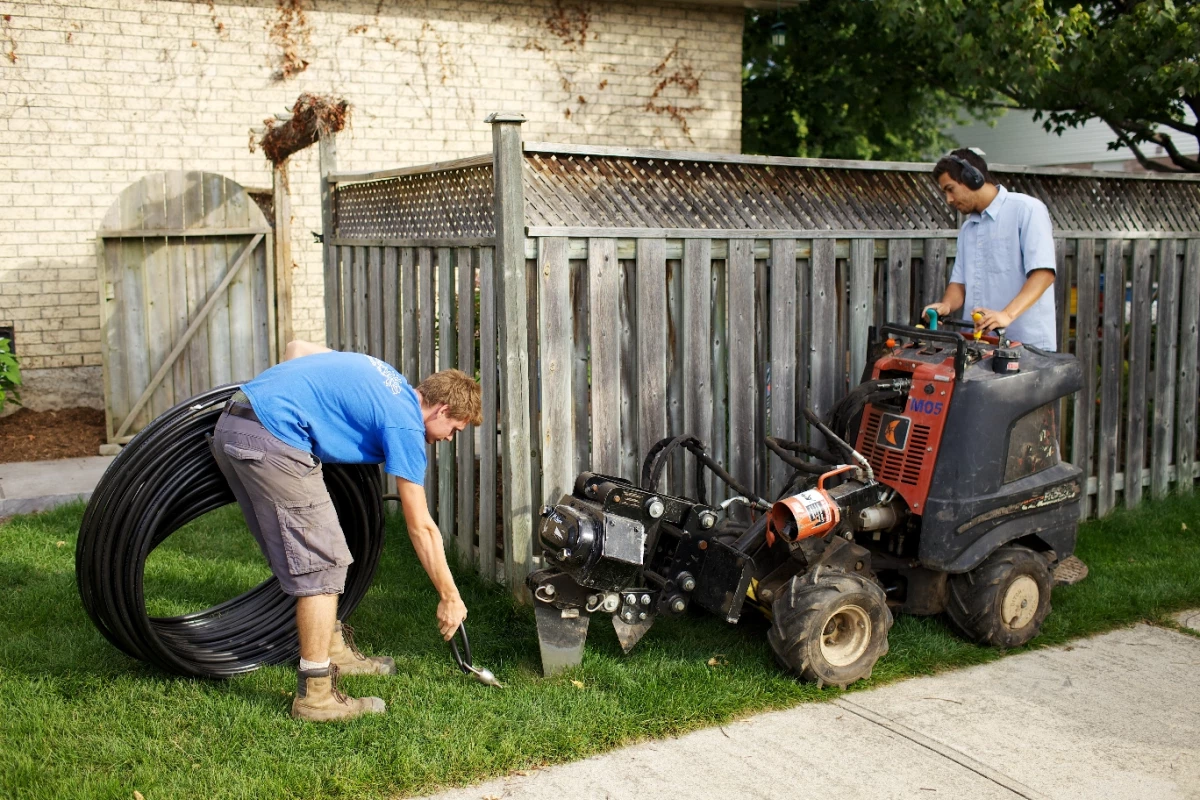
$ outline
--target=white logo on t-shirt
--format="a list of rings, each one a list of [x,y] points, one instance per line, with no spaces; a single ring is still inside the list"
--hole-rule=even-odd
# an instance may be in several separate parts
[[[398,394],[402,391],[402,381],[400,376],[393,368],[382,361],[371,356],[367,356],[372,364],[384,379],[385,384],[394,396]]]

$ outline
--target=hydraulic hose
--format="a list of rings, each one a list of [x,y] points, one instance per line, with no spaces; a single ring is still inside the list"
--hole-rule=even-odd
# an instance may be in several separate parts
[[[174,617],[149,617],[144,594],[145,563],[150,553],[180,527],[235,500],[211,453],[207,442],[226,401],[240,387],[232,384],[205,392],[165,412],[138,434],[112,462],[93,493],[82,522],[76,552],[77,583],[84,608],[101,633],[122,652],[169,672],[186,676],[220,678],[248,672],[263,666],[296,660],[299,650],[294,617],[295,599],[283,593],[274,577],[238,596],[205,610]],[[378,468],[372,465],[325,465],[323,474],[354,560],[338,608],[339,619],[349,615],[365,595],[379,562],[384,538],[384,519]]]
[[[739,482],[705,452],[705,446],[697,438],[687,435],[660,439],[648,452],[642,464],[641,488],[650,491],[657,491],[657,485],[666,466],[668,457],[675,448],[682,447],[692,453],[700,464],[712,471],[715,476],[738,494],[747,498],[753,506],[769,511],[770,504],[758,496],[750,489]],[[699,470],[697,470],[697,499],[702,503],[706,502],[703,481]]]

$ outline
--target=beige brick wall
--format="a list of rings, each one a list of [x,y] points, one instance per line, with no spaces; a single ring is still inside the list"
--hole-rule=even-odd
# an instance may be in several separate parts
[[[269,186],[269,164],[248,148],[250,127],[289,107],[302,91],[339,94],[354,104],[350,128],[339,138],[339,168],[346,171],[418,164],[490,151],[490,128],[481,121],[491,110],[520,111],[528,117],[523,134],[530,140],[739,151],[742,9],[707,6],[557,2],[553,0],[368,2],[265,0],[255,3],[146,0],[86,0],[82,2],[0,2],[0,282],[0,323],[15,323],[19,352],[27,369],[95,367],[101,363],[94,235],[120,190],[147,172],[183,169],[219,172],[246,186]],[[308,231],[321,229],[315,147],[291,159],[295,272],[294,324],[298,336],[323,338],[323,302],[319,251]],[[277,75],[283,64],[308,66],[285,80]]]

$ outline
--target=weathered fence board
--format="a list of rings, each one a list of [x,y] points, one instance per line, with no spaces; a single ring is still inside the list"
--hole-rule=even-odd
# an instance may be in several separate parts
[[[381,282],[383,313],[382,323],[383,347],[382,359],[399,371],[404,372],[400,358],[401,310],[399,263],[398,248],[386,247],[383,254],[383,272]]]
[[[637,335],[638,413],[638,437],[637,464],[642,462],[652,445],[667,434],[667,393],[666,389],[667,359],[667,280],[664,244],[662,240],[644,239],[638,242],[636,273],[636,297],[643,310],[638,319]],[[565,257],[565,239],[563,245]]]
[[[731,431],[753,431],[756,405],[754,286],[754,264],[752,242],[748,240],[731,240],[730,245],[730,257],[728,261],[728,309],[729,425]],[[758,447],[750,437],[732,436],[729,443],[729,455],[730,473],[747,487],[754,487],[755,481]]]
[[[947,251],[947,240],[943,238],[924,239],[924,247],[921,255],[923,260],[922,283],[921,295],[919,301],[922,309],[926,306],[940,301],[948,282],[949,274],[946,261]]]
[[[1076,261],[1077,304],[1076,327],[1076,356],[1080,362],[1083,380],[1081,390],[1075,395],[1073,417],[1074,422],[1071,455],[1071,461],[1082,470],[1085,478],[1095,474],[1093,455],[1095,451],[1095,422],[1097,391],[1096,360],[1096,337],[1098,322],[1098,297],[1099,275],[1095,255],[1095,241],[1091,239],[1079,240]],[[1081,518],[1086,518],[1093,501],[1089,495],[1081,499]]]
[[[712,261],[711,269],[712,291],[710,298],[712,313],[710,325],[711,329],[710,359],[712,392],[712,428],[711,457],[727,471],[729,466],[727,442],[729,402],[728,367],[729,360],[727,306],[728,260]],[[728,491],[723,482],[710,480],[712,502],[720,502],[727,497]]]
[[[1187,240],[1180,295],[1178,406],[1177,410],[1175,460],[1177,472],[1181,477],[1177,485],[1180,492],[1192,492],[1194,484],[1186,477],[1195,474],[1197,438],[1197,406],[1200,401],[1200,239]]]
[[[570,260],[570,306],[572,310],[572,386],[576,404],[574,416],[574,434],[573,451],[575,455],[574,474],[590,469],[591,461],[590,430],[590,416],[587,406],[590,360],[588,285],[587,261]]]
[[[620,469],[621,416],[620,332],[621,328],[619,307],[620,281],[613,239],[597,239],[589,242],[588,255],[591,373],[590,395],[592,423],[592,470],[611,475]]]
[[[874,243],[870,240],[854,240],[851,244],[848,313],[849,382],[852,386],[858,384],[864,371],[868,341],[868,330],[871,324],[870,303],[873,291],[874,273]]]
[[[620,400],[618,412],[620,437],[618,447],[618,466],[616,475],[634,475],[638,469],[637,410],[639,379],[637,364],[637,344],[638,310],[635,262],[628,260],[617,260],[617,267],[620,296],[617,305],[619,322],[618,339],[618,352]]]
[[[438,265],[437,276],[438,308],[438,370],[455,368],[457,359],[457,345],[456,340],[454,267],[451,248],[439,248],[437,252]],[[457,484],[455,453],[455,444],[453,440],[437,443],[438,495],[438,513],[439,527],[448,545],[458,537],[455,519],[457,505],[456,494]]]
[[[1128,377],[1127,428],[1124,499],[1127,508],[1135,507],[1141,500],[1143,471],[1145,465],[1147,380],[1150,362],[1151,306],[1151,269],[1149,243],[1146,239],[1135,242],[1131,268],[1132,302],[1130,317],[1131,334],[1128,358]]]
[[[682,317],[683,373],[683,432],[691,432],[707,447],[711,447],[712,423],[711,363],[712,283],[711,242],[707,240],[689,240],[682,259],[683,301]],[[696,462],[689,458],[684,461],[683,485],[690,494],[696,485]]]
[[[780,239],[771,241],[770,334],[770,435],[787,440],[796,437],[796,403],[797,305],[795,240]],[[790,473],[790,468],[779,459],[771,459],[768,492],[772,498],[782,489]]]
[[[1178,337],[1178,304],[1179,282],[1177,240],[1167,239],[1159,242],[1158,263],[1158,280],[1154,364],[1155,377],[1153,407],[1151,450],[1151,489],[1153,498],[1162,498],[1168,493],[1170,480],[1169,472],[1172,461],[1175,414],[1175,384],[1177,375]]]
[[[415,252],[413,248],[405,247],[400,250],[401,321],[401,372],[412,381],[419,381],[418,370],[418,353],[419,345],[418,324],[419,308],[418,310]]]
[[[379,247],[371,247],[368,251],[366,293],[367,291],[367,328],[368,352],[375,357],[386,361],[385,352],[384,311],[384,284],[383,249]]]
[[[481,248],[479,258],[480,314],[480,374],[481,378],[483,423],[480,430],[479,570],[483,579],[494,579],[496,575],[497,513],[497,431],[499,427],[498,407],[500,384],[498,376],[497,325],[497,292],[493,248]]]
[[[1101,395],[1097,473],[1097,515],[1106,515],[1115,505],[1116,500],[1121,414],[1121,384],[1123,369],[1123,345],[1125,267],[1119,238],[1105,241],[1104,258],[1104,296],[1101,350]]]
[[[434,371],[435,357],[435,346],[434,331],[436,316],[435,278],[432,248],[422,247],[417,249],[417,292],[419,340],[417,357],[418,361],[414,385]],[[427,467],[425,477],[425,487],[430,513],[435,516],[439,512],[437,485],[437,466],[435,447],[427,443]]]
[[[572,363],[574,355],[570,307],[570,273],[565,238],[549,237],[540,241],[537,275],[539,279],[539,326],[543,379],[540,384],[542,394],[541,401],[542,496],[550,503],[571,490],[576,475],[573,374]]]
[[[457,493],[458,499],[457,522],[458,553],[463,563],[473,563],[475,527],[475,442],[473,431],[469,430],[456,436],[457,460]],[[470,376],[475,375],[475,292],[476,256],[470,248],[459,248],[456,252],[458,300],[457,334],[458,338],[457,368]],[[494,551],[488,554],[488,559],[494,561]]]
[[[835,335],[837,322],[838,299],[835,293],[835,265],[834,240],[817,240],[813,242],[810,276],[810,359],[809,392],[810,408],[820,417],[824,418],[831,410],[838,396],[836,389],[837,359]],[[814,431],[812,437],[818,443],[823,441],[823,437]]]
[[[887,278],[887,321],[894,321],[908,324],[911,320],[911,276],[912,242],[907,239],[893,239],[888,241],[887,254],[888,261]]]

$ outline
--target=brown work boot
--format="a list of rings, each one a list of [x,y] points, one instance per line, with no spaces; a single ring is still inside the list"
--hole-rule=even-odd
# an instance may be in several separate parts
[[[332,664],[325,669],[298,672],[298,686],[291,713],[292,717],[309,721],[344,721],[368,714],[382,714],[387,710],[383,699],[376,697],[354,698],[344,694],[337,688],[338,668]]]
[[[350,626],[338,621],[335,625],[329,651],[329,656],[332,664],[337,666],[340,674],[345,675],[369,674],[374,675],[392,675],[396,673],[395,661],[390,657],[385,656],[367,657],[354,645],[353,630]]]

